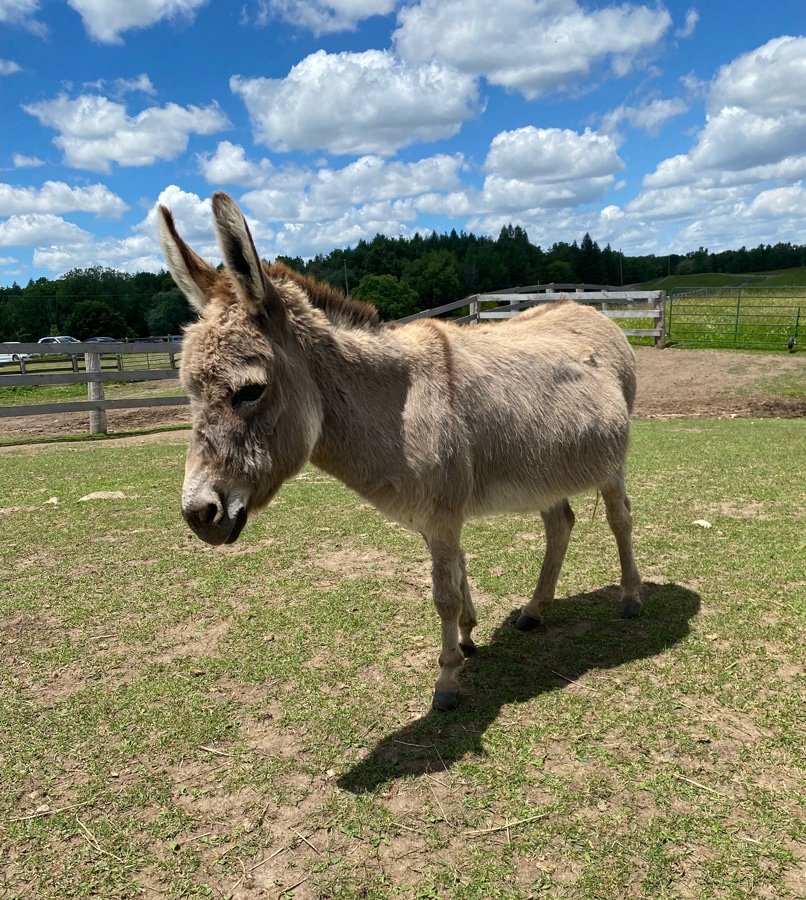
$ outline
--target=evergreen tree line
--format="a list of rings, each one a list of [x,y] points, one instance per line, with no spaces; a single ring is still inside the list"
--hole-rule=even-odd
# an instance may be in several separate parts
[[[587,233],[579,243],[555,243],[548,251],[530,243],[526,231],[519,226],[504,226],[496,239],[463,233],[391,238],[382,235],[307,261],[297,257],[279,257],[299,272],[348,290],[352,296],[373,303],[386,321],[482,293],[521,286],[554,283],[625,285],[647,282],[670,275],[702,273],[751,273],[806,265],[806,245],[776,244],[710,254],[704,247],[684,255],[625,256],[608,245],[602,248]],[[176,333],[195,316],[168,273],[132,275],[98,267],[69,272],[54,280],[40,278],[24,286],[0,287],[0,340],[35,341],[46,335],[69,334],[81,340],[100,335],[123,339]]]

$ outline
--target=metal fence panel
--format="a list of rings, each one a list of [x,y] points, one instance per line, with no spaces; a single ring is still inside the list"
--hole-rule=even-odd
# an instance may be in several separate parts
[[[738,288],[693,288],[671,291],[668,302],[667,341],[696,346],[756,348],[761,349],[782,349],[796,345],[806,325],[806,289],[801,287],[763,288],[742,287]]]

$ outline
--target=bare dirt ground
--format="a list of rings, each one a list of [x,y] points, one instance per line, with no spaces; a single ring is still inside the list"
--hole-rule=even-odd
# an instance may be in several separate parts
[[[806,396],[792,396],[785,393],[787,385],[806,386],[806,354],[753,354],[731,351],[640,348],[636,349],[639,388],[634,413],[639,418],[676,417],[696,417],[791,418],[806,417]],[[87,413],[0,419],[0,438],[38,438],[86,433],[88,429]],[[188,406],[109,411],[107,418],[109,434],[189,423]]]

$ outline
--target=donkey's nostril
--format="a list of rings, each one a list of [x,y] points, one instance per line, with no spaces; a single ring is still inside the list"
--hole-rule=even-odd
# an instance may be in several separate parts
[[[205,525],[211,525],[215,520],[219,511],[219,507],[213,503],[208,503],[201,517],[202,523]]]

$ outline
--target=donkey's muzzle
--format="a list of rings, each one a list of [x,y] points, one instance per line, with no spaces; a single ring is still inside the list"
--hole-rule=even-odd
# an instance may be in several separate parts
[[[183,497],[182,514],[191,529],[204,541],[213,545],[219,545],[236,541],[247,521],[248,515],[245,502],[239,498],[225,498],[214,490],[210,489],[195,494],[191,497]]]

